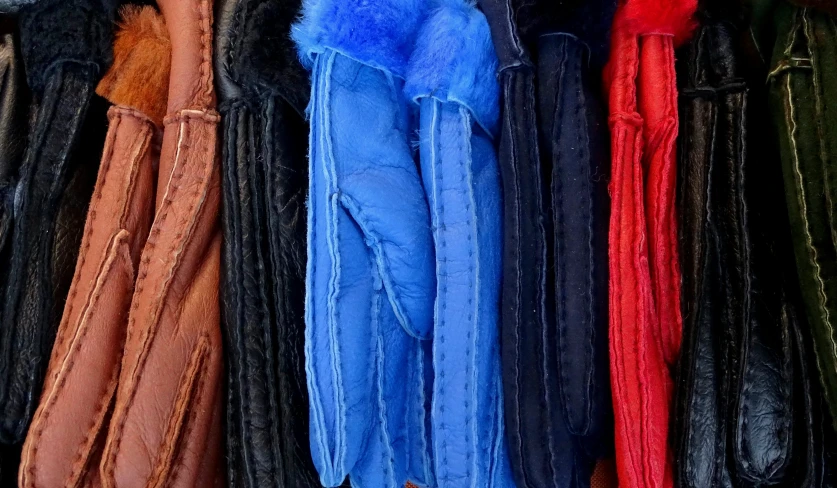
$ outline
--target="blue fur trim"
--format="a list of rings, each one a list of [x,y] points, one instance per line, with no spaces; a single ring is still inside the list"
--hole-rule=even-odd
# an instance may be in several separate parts
[[[499,118],[499,85],[496,75],[498,63],[486,17],[468,0],[436,0],[438,7],[432,11],[419,32],[415,50],[408,66],[405,90],[407,97],[415,101],[423,97],[434,97],[440,100],[461,103],[471,111],[479,124],[491,135],[496,135]]]
[[[390,71],[395,75],[403,77],[409,57],[412,51],[417,31],[425,17],[428,9],[428,0],[304,0],[302,20],[292,27],[292,36],[297,44],[303,64],[310,67],[315,54],[331,49],[368,65]]]

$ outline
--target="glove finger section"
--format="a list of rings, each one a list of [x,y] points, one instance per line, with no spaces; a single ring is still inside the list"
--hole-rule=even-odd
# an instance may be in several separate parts
[[[606,126],[604,114],[592,89],[589,69],[585,61],[590,54],[587,47],[568,35],[550,35],[540,37],[539,52],[542,85],[541,98],[555,101],[544,108],[553,113],[552,124],[546,129],[550,135],[548,147],[544,149],[551,158],[551,189],[553,217],[555,288],[556,346],[554,367],[558,372],[558,392],[568,427],[572,434],[584,438],[582,443],[594,460],[607,445],[602,438],[608,430],[610,403],[607,350],[607,233],[608,203],[606,179],[609,152],[604,130]],[[554,77],[559,78],[554,82],[547,81]]]
[[[402,83],[384,72],[340,55],[334,58],[333,68],[328,79],[329,97],[327,117],[332,121],[329,137],[337,183],[336,196],[362,230],[366,244],[372,251],[391,305],[405,332],[417,338],[429,338],[432,325],[432,305],[435,287],[432,244],[427,207],[418,173],[407,138],[408,114],[401,97]],[[344,122],[362,120],[363,124]]]
[[[824,392],[833,416],[837,383],[837,362],[833,338],[834,328],[833,311],[837,293],[837,254],[829,224],[827,193],[827,178],[823,173],[825,148],[820,145],[816,120],[820,118],[814,71],[807,66],[811,61],[811,39],[803,27],[806,23],[805,12],[787,7],[786,23],[778,26],[780,34],[770,79],[773,114],[778,131],[786,195],[800,286],[814,343],[816,357]]]
[[[133,286],[133,266],[128,245],[130,235],[123,229],[110,240],[107,253],[99,265],[88,302],[82,307],[79,320],[68,340],[67,354],[57,358],[50,371],[54,379],[49,389],[45,390],[43,405],[38,411],[26,443],[21,468],[21,486],[78,486],[88,471],[98,469],[97,460],[91,456],[97,451],[94,442],[101,442],[100,432],[105,425],[115,390],[120,364],[119,360],[125,331],[124,326]]]
[[[323,486],[339,486],[355,466],[376,420],[370,413],[374,406],[375,335],[372,329],[373,277],[374,264],[359,226],[347,213],[338,201],[339,183],[333,145],[337,143],[331,106],[331,73],[340,54],[329,51],[316,57],[312,79],[310,148],[310,193],[308,209],[308,250],[305,352],[308,389],[310,398],[311,450],[313,459]]]
[[[116,385],[134,279],[134,267],[149,227],[153,208],[153,163],[156,156],[151,144],[155,129],[152,123],[131,109],[116,107],[110,111],[111,127],[99,176],[88,217],[75,276],[53,351],[42,397],[28,436],[20,473],[22,486],[76,485],[85,471],[97,471],[97,460],[90,460],[91,453],[102,449],[92,444],[103,440],[96,433],[107,426],[107,414]]]

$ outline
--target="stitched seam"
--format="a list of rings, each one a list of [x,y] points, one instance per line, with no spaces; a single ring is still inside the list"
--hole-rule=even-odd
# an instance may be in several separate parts
[[[155,305],[151,312],[152,319],[144,333],[136,362],[128,377],[129,381],[123,394],[128,396],[128,400],[123,408],[119,410],[118,422],[112,432],[113,438],[106,447],[107,457],[103,463],[103,483],[108,487],[115,471],[116,458],[120,450],[122,437],[129,412],[135,399],[135,395],[144,370],[144,365],[159,324],[164,295],[168,293],[173,277],[179,266],[183,257],[183,250],[193,231],[197,216],[203,206],[208,188],[204,183],[210,177],[214,168],[214,164],[205,164],[203,171],[209,170],[209,174],[202,174],[196,179],[195,192],[188,196],[188,210],[184,213],[187,217],[184,222],[185,234],[178,232],[171,246],[164,254],[168,271],[163,277],[159,291],[152,301]],[[139,303],[136,298],[142,294],[144,282],[151,262],[151,255],[156,247],[156,242],[162,227],[174,205],[174,201],[180,187],[178,183],[186,172],[182,167],[188,163],[190,145],[183,143],[184,135],[192,117],[209,123],[214,121],[203,116],[193,117],[192,111],[183,110],[180,116],[171,118],[180,122],[178,142],[180,142],[175,159],[174,169],[179,169],[178,174],[173,172],[160,208],[159,217],[155,221],[143,252],[139,276],[136,282],[134,297],[128,324],[126,344],[130,344]],[[213,146],[207,144],[204,148],[204,161],[213,161],[210,155],[214,150]],[[181,148],[187,153],[180,157]]]
[[[437,239],[437,280],[438,296],[436,304],[436,321],[434,334],[438,337],[439,345],[445,344],[447,298],[447,253],[446,232],[443,195],[444,183],[439,153],[441,151],[439,137],[439,106],[440,102],[434,99],[432,103],[432,115],[428,141],[431,149],[430,164],[433,197],[434,229]],[[449,475],[447,442],[448,436],[444,434],[448,429],[444,418],[446,394],[443,384],[446,376],[445,353],[443,349],[436,358],[436,347],[434,347],[434,369],[438,371],[439,380],[433,400],[433,410],[442,418],[437,426],[440,435],[436,436],[440,443],[439,447],[437,471],[437,482],[442,483],[448,481]]]
[[[389,480],[391,488],[396,486],[393,469],[394,463],[394,454],[388,433],[387,406],[384,396],[384,373],[385,369],[381,330],[379,320],[382,307],[382,299],[383,291],[377,291],[373,299],[372,309],[373,317],[376,317],[373,325],[376,338],[376,358],[377,393],[378,413],[380,425],[380,439],[383,449],[380,462],[382,472],[386,475]],[[388,302],[385,306],[389,306]]]
[[[466,214],[471,221],[466,234],[469,261],[468,278],[468,301],[469,311],[466,338],[468,340],[465,355],[471,370],[469,375],[470,379],[464,385],[464,394],[466,399],[470,389],[470,401],[465,401],[466,415],[466,433],[470,429],[471,441],[471,450],[466,453],[466,460],[471,460],[470,471],[466,471],[466,478],[471,478],[471,488],[476,488],[481,473],[478,469],[478,458],[480,453],[478,449],[478,426],[474,419],[480,406],[477,393],[478,376],[477,357],[477,346],[480,332],[474,317],[479,317],[479,243],[474,241],[474,237],[477,233],[478,217],[476,213],[476,205],[472,169],[470,165],[473,159],[471,140],[472,135],[469,111],[464,107],[459,107],[461,122],[456,138],[460,144],[458,162],[459,162],[461,179],[468,191],[465,206]],[[483,484],[490,484],[487,479]]]
[[[103,293],[102,282],[111,274],[117,255],[107,252],[94,281],[95,285],[91,291],[92,297],[88,299],[88,305],[79,320],[79,327],[75,329],[78,335],[76,340],[67,345],[68,349],[63,361],[69,361],[66,365],[62,363],[56,372],[54,388],[49,392],[40,417],[34,424],[37,427],[33,430],[24,466],[28,475],[26,487],[36,487],[36,463],[34,459],[37,455],[38,447],[54,406],[66,382],[67,376],[72,370],[75,363],[75,358],[89,330],[89,318],[95,309],[99,299]],[[86,451],[86,445],[92,429],[95,429],[100,408],[95,408],[93,417],[93,421],[77,450],[77,454],[73,466],[77,464]],[[126,241],[117,234],[107,248],[110,251],[117,243]],[[74,467],[64,484],[71,487],[76,482],[71,482],[76,474]]]
[[[162,438],[155,468],[148,482],[150,487],[160,487],[176,479],[176,474],[183,461],[183,449],[176,457],[178,444],[188,439],[200,409],[190,408],[193,404],[197,404],[202,396],[204,388],[209,355],[209,339],[207,334],[204,330],[199,337],[180,380],[177,393],[167,427]],[[179,435],[185,426],[184,436]],[[197,388],[194,382],[197,378]]]

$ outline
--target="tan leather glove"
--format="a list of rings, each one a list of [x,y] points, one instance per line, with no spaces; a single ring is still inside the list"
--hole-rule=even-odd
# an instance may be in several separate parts
[[[51,357],[41,398],[24,445],[19,472],[19,487],[89,486],[97,484],[99,461],[121,364],[124,339],[137,265],[153,218],[155,178],[162,121],[165,110],[170,58],[170,45],[162,18],[152,7],[125,9],[121,27],[114,44],[114,63],[96,91],[116,105],[109,110],[109,128],[94,194],[89,209],[77,265]]]
[[[210,0],[161,0],[157,2],[168,25],[172,48],[171,75],[156,197],[156,214],[140,262],[130,312],[123,360],[113,414],[101,465],[102,485],[108,487],[208,487],[221,483],[221,398],[222,358],[218,293],[221,234],[218,219],[220,188],[217,152],[217,124],[211,62],[212,9]]]

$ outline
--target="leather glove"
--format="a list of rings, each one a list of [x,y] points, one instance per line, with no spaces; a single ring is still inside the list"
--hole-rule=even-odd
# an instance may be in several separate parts
[[[113,5],[97,0],[43,0],[20,13],[22,52],[29,82],[38,104],[17,189],[14,227],[9,238],[7,260],[2,266],[8,272],[3,291],[0,337],[0,442],[15,443],[22,441],[36,406],[64,301],[72,278],[88,204],[94,185],[105,133],[105,102],[93,98],[95,85],[110,62]]]
[[[10,239],[14,220],[14,196],[19,170],[25,151],[28,125],[27,120],[30,98],[20,54],[19,38],[16,23],[9,18],[1,18],[0,23],[0,146],[3,150],[0,154],[0,259],[5,263],[4,251]],[[7,272],[3,269],[0,273],[0,284],[6,280]]]
[[[165,112],[171,54],[168,36],[162,17],[152,7],[125,9],[114,45],[114,64],[99,84],[97,92],[115,105],[109,111],[110,123],[95,191],[88,213],[77,266],[51,358],[41,399],[24,445],[19,477],[21,487],[94,486],[99,484],[99,464],[118,378],[137,264],[153,218],[155,169],[159,160],[158,141]]]
[[[588,486],[596,459],[612,450],[607,349],[607,268],[601,264],[606,252],[607,227],[606,165],[608,156],[603,113],[598,100],[598,77],[607,52],[607,34],[616,2],[521,2],[505,0],[483,0],[479,3],[487,16],[500,62],[503,111],[499,158],[504,194],[504,239],[502,305],[502,357],[505,398],[505,420],[508,430],[511,462],[517,484],[526,487]]]
[[[421,172],[430,209],[436,260],[436,296],[434,312],[432,368],[434,375],[431,417],[432,447],[437,487],[479,486],[514,487],[508,459],[503,418],[503,404],[499,351],[499,306],[502,230],[502,200],[496,154],[493,142],[499,123],[499,87],[494,76],[497,64],[485,16],[464,0],[436,6],[421,28],[407,72],[405,94],[418,104]]]
[[[420,21],[424,18],[428,3],[423,0],[331,0],[305,3],[303,21],[294,28],[294,36],[306,62],[312,69],[312,89],[310,106],[310,185],[308,211],[308,256],[306,294],[306,365],[310,398],[311,452],[323,486],[338,486],[348,474],[354,486],[402,487],[408,478],[420,486],[433,484],[426,413],[431,360],[429,342],[433,322],[434,258],[428,208],[408,138],[413,129],[402,89],[405,70]]]
[[[223,372],[219,290],[221,229],[219,225],[220,173],[216,152],[218,115],[215,111],[212,67],[212,8],[210,0],[159,0],[159,6],[168,27],[172,53],[167,112],[164,122],[154,219],[140,259],[129,315],[123,358],[114,407],[100,468],[103,487],[166,486],[178,487],[217,486],[223,481],[221,384]]]
[[[679,353],[681,327],[680,306],[680,273],[677,251],[675,208],[675,140],[678,129],[677,104],[674,64],[674,48],[688,37],[696,4],[695,0],[681,0],[664,3],[642,0],[629,0],[619,6],[614,20],[610,61],[606,68],[606,83],[609,95],[612,159],[610,191],[612,201],[609,242],[611,380],[615,413],[616,459],[620,486],[652,488],[672,487],[672,453],[668,444],[673,387],[672,369]]]
[[[785,275],[788,268],[781,259],[790,253],[784,207],[774,197],[782,188],[777,152],[770,147],[763,80],[767,71],[744,57],[745,43],[739,29],[743,19],[724,11],[730,4],[706,2],[700,9],[704,22],[683,54],[678,70],[681,78],[680,194],[684,333],[677,395],[675,431],[678,486],[770,486],[804,478],[795,472],[794,457],[807,464],[806,439],[813,436],[806,427],[812,420],[808,396],[809,378],[799,361],[805,357],[797,338],[800,325]]]
[[[778,136],[799,281],[810,327],[804,334],[811,334],[824,393],[830,407],[832,419],[837,412],[837,355],[833,350],[835,321],[833,300],[837,297],[837,252],[833,238],[832,197],[831,183],[837,159],[837,115],[827,108],[837,103],[837,34],[834,28],[834,18],[816,10],[793,7],[781,1],[775,11],[777,38],[772,60],[769,81],[773,114]]]
[[[308,399],[304,351],[304,321],[306,250],[306,221],[304,204],[308,187],[307,159],[307,126],[303,115],[310,91],[307,71],[300,64],[288,34],[301,2],[230,0],[216,6],[216,68],[223,123],[223,244],[222,273],[224,283],[222,291],[227,361],[227,408],[226,412],[228,485],[254,487],[319,486],[309,447]]]

